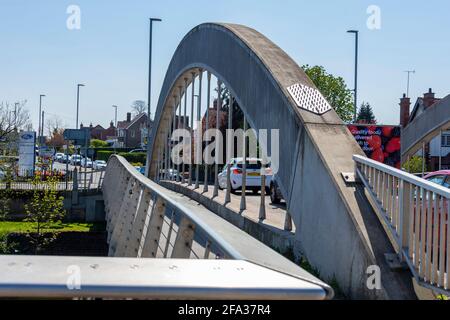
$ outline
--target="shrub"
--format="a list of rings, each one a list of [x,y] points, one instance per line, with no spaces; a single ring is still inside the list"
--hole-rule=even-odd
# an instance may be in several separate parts
[[[105,151],[101,150],[103,151],[97,151],[96,161],[97,160],[101,160],[108,161],[109,157],[113,154],[115,153],[112,151]]]
[[[124,157],[128,162],[132,163],[136,163],[140,162],[141,163],[145,163],[146,161],[146,153],[119,153],[119,155]]]

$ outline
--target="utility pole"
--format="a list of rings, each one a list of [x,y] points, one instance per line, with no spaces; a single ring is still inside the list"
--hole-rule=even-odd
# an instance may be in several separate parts
[[[149,178],[150,171],[149,173],[151,160],[150,147],[151,122],[151,86],[152,64],[152,37],[153,29],[152,31],[153,22],[161,22],[162,20],[158,18],[150,18],[149,40],[149,61],[148,84],[148,97],[147,101],[148,105],[147,116],[148,114],[147,129],[147,155],[145,175]]]
[[[411,73],[415,74],[415,70],[407,70],[403,72],[407,73],[407,96],[409,99],[409,95],[410,81],[410,75]]]
[[[359,35],[359,31],[357,30],[349,30],[346,32],[355,34],[355,68],[354,73],[355,71],[354,78],[354,117],[353,121],[356,122],[357,114],[357,98],[358,78],[358,47]]]

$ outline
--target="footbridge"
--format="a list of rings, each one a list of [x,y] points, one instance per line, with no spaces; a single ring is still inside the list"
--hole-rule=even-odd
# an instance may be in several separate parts
[[[35,296],[44,292],[49,296],[90,297],[260,299],[331,299],[335,291],[326,283],[333,283],[348,298],[377,299],[416,299],[414,285],[444,294],[449,292],[449,192],[408,174],[367,159],[346,126],[299,66],[281,49],[260,33],[243,25],[208,23],[193,28],[179,44],[166,73],[154,119],[148,151],[145,177],[118,155],[109,159],[102,186],[106,213],[109,249],[109,258],[74,258],[0,257],[0,274],[8,274],[8,279],[0,275],[0,296]],[[73,265],[81,267],[83,279],[75,291],[67,289],[64,268]],[[275,181],[284,200],[281,204],[270,203],[266,191],[267,181]],[[238,128],[252,128],[247,135],[221,137],[221,133]],[[235,150],[238,154],[234,169],[242,182],[238,187],[229,165]],[[306,260],[316,271],[315,277],[299,266],[298,259]],[[262,164],[252,160],[250,149],[253,141]],[[54,273],[41,272],[57,260],[59,264]],[[227,146],[226,156],[219,151],[222,144]],[[31,262],[38,273],[27,272]],[[261,184],[246,184],[253,179]]]

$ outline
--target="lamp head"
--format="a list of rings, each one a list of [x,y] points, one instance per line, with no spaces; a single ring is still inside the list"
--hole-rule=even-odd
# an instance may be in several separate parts
[[[150,21],[153,22],[161,22],[162,20],[158,18],[150,18]]]
[[[352,33],[356,34],[360,31],[356,30],[348,30],[347,33]]]

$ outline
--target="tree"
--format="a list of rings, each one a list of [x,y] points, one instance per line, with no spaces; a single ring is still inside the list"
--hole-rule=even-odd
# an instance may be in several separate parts
[[[357,123],[364,124],[376,124],[377,122],[375,116],[371,107],[369,103],[363,102],[358,112],[357,119]]]
[[[97,139],[92,139],[90,142],[90,147],[93,148],[101,148],[108,147],[108,143],[105,141],[104,141]]]
[[[22,101],[18,102],[13,105],[8,102],[0,102],[0,141],[4,141],[7,140],[10,134],[21,130],[22,129],[31,127],[29,112],[25,107],[27,100]]]
[[[29,204],[25,204],[26,216],[25,221],[34,223],[34,230],[28,234],[31,244],[34,246],[36,254],[45,246],[52,242],[55,238],[55,234],[45,234],[45,233],[53,223],[61,222],[65,215],[64,204],[63,206],[64,197],[60,196],[57,190],[57,179],[51,176],[45,183],[46,184],[45,188],[38,188],[42,183],[37,175],[33,181],[33,196]]]
[[[308,65],[304,65],[303,69],[308,76],[313,82],[322,94],[334,109],[341,119],[345,122],[352,122],[354,111],[353,96],[342,77],[337,77],[330,74],[321,66],[315,66],[311,67]]]
[[[141,100],[137,100],[132,103],[131,108],[134,116],[137,116],[141,114],[146,112],[147,109],[146,102]]]

